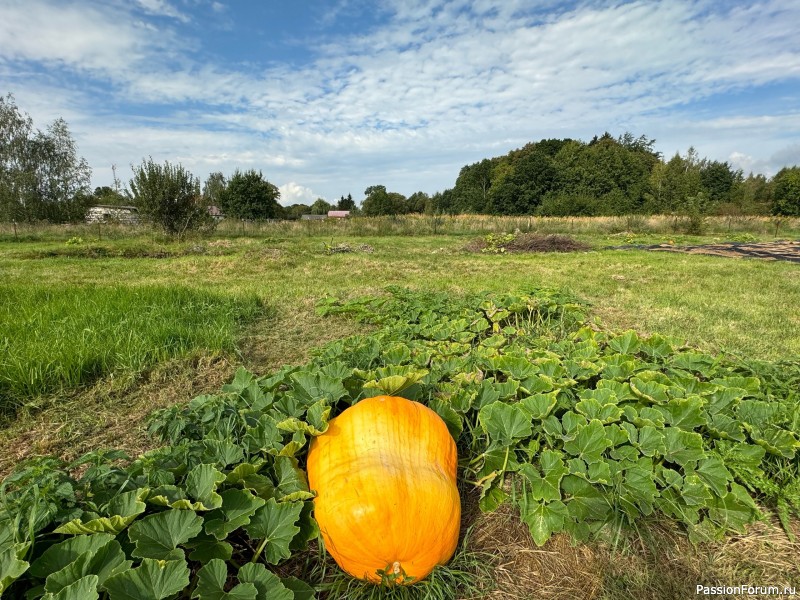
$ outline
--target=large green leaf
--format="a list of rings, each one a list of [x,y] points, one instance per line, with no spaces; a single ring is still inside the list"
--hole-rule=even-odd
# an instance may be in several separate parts
[[[203,519],[191,510],[185,510],[172,509],[151,515],[131,525],[128,531],[129,539],[137,545],[132,552],[133,556],[141,558],[151,558],[161,560],[178,560],[184,556],[183,551],[177,547],[200,533],[203,527]]]
[[[238,584],[229,591],[225,591],[228,576],[226,563],[218,559],[213,559],[203,566],[197,573],[197,583],[191,598],[196,598],[200,600],[256,600],[258,594],[255,584],[247,582]]]
[[[291,590],[286,588],[278,577],[266,569],[265,565],[258,563],[249,563],[244,565],[239,569],[238,578],[240,582],[254,585],[257,590],[256,600],[295,600],[295,595]]]
[[[220,540],[224,540],[231,532],[249,523],[250,519],[257,509],[265,504],[265,499],[255,496],[247,490],[229,489],[222,492],[222,507],[207,514],[205,524],[205,531]]]
[[[269,499],[253,516],[245,529],[249,537],[253,539],[261,540],[264,554],[266,561],[271,564],[276,564],[291,555],[289,544],[300,529],[296,524],[304,505],[300,502],[286,502],[278,503],[273,499]]]
[[[711,506],[709,510],[709,518],[725,529],[743,533],[746,525],[758,517],[759,511],[754,501],[743,487],[735,483],[731,483],[731,489],[724,497],[712,499]]]
[[[685,477],[680,490],[681,495],[686,504],[690,506],[706,507],[713,497],[707,485],[695,474],[690,474]]]
[[[616,352],[625,355],[632,355],[637,353],[641,345],[638,335],[633,331],[629,330],[610,339],[608,343],[609,347]]]
[[[118,495],[103,507],[103,512],[108,516],[93,518],[86,521],[79,519],[74,519],[56,528],[55,533],[71,534],[78,535],[82,534],[105,533],[117,534],[123,530],[146,510],[145,500],[149,493],[149,488],[142,488]]]
[[[668,388],[666,385],[653,381],[646,381],[637,376],[632,378],[629,382],[630,387],[632,391],[636,396],[649,403],[656,404],[665,404],[669,402],[669,397],[667,392]]]
[[[294,600],[314,600],[315,596],[314,588],[304,581],[292,576],[281,578],[282,585],[293,593]],[[275,600],[282,600],[281,596],[277,596]],[[262,596],[259,596],[258,600],[263,600]]]
[[[110,534],[101,533],[92,535],[78,535],[67,539],[46,549],[39,558],[32,563],[30,573],[35,577],[42,579],[53,573],[62,569],[74,561],[81,555],[87,552],[94,552],[106,545],[115,537]]]
[[[299,468],[297,459],[289,456],[275,456],[274,470],[276,478],[276,496],[281,501],[288,501],[312,499],[314,495],[309,489],[306,475],[304,471]]]
[[[323,399],[327,400],[327,404],[332,406],[339,400],[347,395],[347,391],[340,381],[321,373],[301,372],[291,374],[293,396],[299,400],[304,405],[309,406]]]
[[[561,453],[550,450],[543,450],[539,457],[541,473],[531,464],[526,463],[520,466],[519,471],[528,481],[532,498],[537,501],[552,501],[561,499],[560,484],[562,477],[568,473],[568,469],[564,465]]]
[[[565,525],[565,520],[569,518],[569,513],[565,504],[559,500],[552,502],[536,502],[526,494],[523,498],[520,507],[521,518],[528,526],[533,539],[537,546],[543,546],[553,533],[557,533],[563,530]]]
[[[116,574],[107,580],[105,586],[109,593],[110,600],[162,600],[180,592],[189,586],[189,578],[190,572],[185,560],[174,560],[162,561],[145,558],[139,567]]]
[[[588,398],[578,402],[575,406],[575,410],[590,420],[599,420],[602,424],[607,424],[619,421],[623,413],[623,409],[614,403],[601,404],[596,398]]]
[[[690,396],[692,397],[671,400],[665,408],[668,416],[667,421],[673,427],[677,427],[687,431],[691,431],[706,424],[707,422],[702,410],[704,403],[703,399],[698,396]]]
[[[97,600],[99,597],[98,588],[98,577],[95,575],[87,575],[62,588],[56,593],[48,593],[43,596],[41,600]]]
[[[764,428],[751,428],[750,435],[753,442],[762,447],[769,453],[791,459],[794,458],[797,449],[800,448],[800,443],[793,433],[784,429],[772,425]]]
[[[493,365],[494,369],[501,372],[518,381],[523,380],[536,375],[540,372],[540,367],[529,360],[525,358],[504,355],[494,360]]]
[[[663,431],[666,450],[663,457],[668,461],[684,466],[692,462],[699,461],[706,457],[703,447],[703,441],[701,436],[697,433],[684,431],[678,428],[672,427],[667,427]]]
[[[241,462],[244,458],[244,453],[242,448],[230,440],[226,439],[222,440],[208,439],[202,441],[203,452],[202,457],[203,462],[223,467]]]
[[[653,426],[646,425],[638,430],[638,437],[634,444],[639,451],[645,456],[650,457],[663,455],[666,451],[663,433]]]
[[[704,483],[719,497],[725,496],[728,491],[728,482],[732,479],[731,475],[720,458],[716,456],[712,456],[699,462],[695,472]]]
[[[231,559],[233,552],[233,547],[227,542],[223,541],[219,541],[213,536],[204,532],[186,542],[185,546],[190,549],[189,559],[204,564],[213,559],[220,559],[226,561]]]
[[[605,430],[601,421],[594,419],[586,425],[579,427],[577,434],[574,439],[566,441],[564,445],[564,450],[571,455],[579,457],[589,464],[601,460],[602,453],[613,444],[606,436]]]
[[[482,427],[494,446],[508,446],[532,434],[531,416],[519,405],[510,405],[498,401],[483,407],[479,412],[478,417]]]
[[[536,394],[523,398],[519,403],[531,414],[531,418],[537,420],[543,420],[550,414],[555,407],[557,402],[557,392]]]
[[[73,583],[89,575],[95,575],[98,579],[98,585],[102,587],[108,578],[120,572],[130,569],[133,561],[127,560],[120,544],[115,540],[111,540],[103,546],[94,550],[89,550],[80,555],[77,559],[61,569],[50,574],[46,579],[45,590],[49,593],[56,594]]]
[[[226,476],[212,465],[206,464],[201,464],[195,467],[188,473],[185,484],[187,493],[196,501],[185,505],[172,506],[175,508],[184,508],[194,510],[212,510],[220,507],[222,503],[222,498],[217,492],[217,488],[219,484],[226,480]]]
[[[283,447],[282,438],[282,434],[279,430],[277,421],[269,414],[262,414],[255,425],[247,428],[244,438],[244,443],[247,449],[250,454],[263,453],[267,453],[271,450],[279,450]]]
[[[18,558],[16,547],[11,546],[0,552],[0,595],[17,579],[27,571],[29,567],[29,563]]]
[[[438,399],[433,399],[428,402],[428,407],[438,414],[445,423],[451,436],[456,440],[458,440],[463,430],[463,425],[462,418],[454,408],[448,403]]]
[[[606,494],[585,479],[572,475],[568,475],[563,478],[561,485],[569,513],[572,518],[578,521],[590,520],[603,521],[607,520],[611,514],[612,506]]]
[[[371,389],[379,392],[384,395],[395,396],[400,394],[420,381],[428,374],[428,371],[413,371],[400,375],[393,375],[374,380],[368,381],[362,386],[367,390]]]

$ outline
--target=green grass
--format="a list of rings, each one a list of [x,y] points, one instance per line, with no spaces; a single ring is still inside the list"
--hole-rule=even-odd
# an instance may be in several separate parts
[[[233,350],[240,322],[254,317],[262,311],[262,303],[254,296],[240,298],[177,287],[120,287],[71,285],[41,287],[17,282],[0,286],[0,411],[9,411],[29,398],[77,387],[113,372],[136,373],[154,364],[201,348],[212,352]],[[115,279],[122,279],[125,273],[116,273]]]
[[[563,288],[590,303],[593,312],[609,329],[668,334],[709,352],[730,352],[743,357],[775,360],[800,355],[800,317],[789,308],[800,305],[800,267],[791,263],[606,248],[617,238],[600,227],[605,221],[580,221],[585,229],[574,235],[591,244],[593,251],[566,254],[494,255],[466,252],[463,245],[477,234],[362,237],[297,235],[200,239],[176,242],[142,236],[67,244],[54,238],[0,242],[0,270],[3,280],[0,320],[3,356],[0,360],[0,404],[14,404],[33,394],[51,394],[113,372],[132,371],[190,349],[232,349],[237,310],[250,315],[257,297],[287,319],[307,319],[315,300],[326,295],[350,297],[379,292],[391,284],[435,291],[523,290],[535,286]],[[324,244],[332,241],[371,245],[375,251],[325,255]],[[257,328],[247,335],[291,348],[292,336]],[[715,236],[680,236],[675,243],[714,242]],[[659,237],[652,233],[640,236],[651,241]],[[185,310],[185,303],[206,308]],[[94,247],[107,248],[105,252],[87,252]],[[157,289],[153,296],[146,296],[145,289]]]

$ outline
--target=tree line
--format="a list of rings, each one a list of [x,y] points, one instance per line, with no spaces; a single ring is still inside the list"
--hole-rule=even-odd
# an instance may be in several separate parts
[[[473,213],[507,215],[579,216],[668,213],[693,214],[768,214],[800,216],[800,166],[782,168],[773,178],[734,169],[729,163],[700,158],[694,148],[665,160],[654,150],[655,140],[627,133],[615,138],[608,132],[587,142],[570,139],[543,139],[498,157],[484,159],[461,169],[453,187],[431,195],[419,190],[407,197],[380,184],[368,187],[359,206],[350,193],[332,204],[321,198],[310,204],[280,205],[280,190],[258,170],[236,170],[228,178],[221,172],[211,173],[203,183],[181,165],[155,163],[151,157],[132,167],[132,178],[123,189],[114,171],[114,187],[90,188],[91,168],[79,155],[65,120],[57,119],[43,131],[34,128],[32,119],[17,107],[11,94],[0,100],[0,220],[64,222],[82,220],[91,205],[134,205],[141,216],[158,224],[170,233],[213,226],[212,206],[228,218],[250,220],[297,219],[304,214],[324,214],[335,209],[370,216],[417,213],[438,214]]]
[[[677,153],[666,161],[654,150],[655,140],[627,133],[616,138],[606,133],[587,142],[570,139],[544,139],[498,157],[485,159],[462,168],[453,187],[431,197],[426,212],[475,213],[504,215],[583,216],[639,214],[775,214],[800,216],[800,167],[784,167],[771,180],[760,174],[745,175],[728,163],[701,158],[692,147],[684,154]]]

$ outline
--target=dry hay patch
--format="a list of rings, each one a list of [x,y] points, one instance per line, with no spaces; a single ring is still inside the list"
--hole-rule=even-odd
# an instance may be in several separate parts
[[[70,461],[89,451],[101,448],[117,448],[136,456],[160,444],[146,433],[145,418],[154,410],[185,401],[202,394],[214,393],[233,377],[235,366],[223,355],[199,355],[171,360],[139,375],[122,379],[109,376],[89,387],[61,397],[48,399],[48,404],[28,413],[22,412],[0,430],[0,478],[8,474],[19,461],[36,456],[53,455]]]
[[[515,508],[507,502],[492,513],[479,514],[473,523],[469,544],[471,550],[494,556],[493,577],[496,588],[486,596],[486,600],[524,600],[536,598],[550,600],[599,599],[602,588],[602,563],[592,545],[572,545],[567,535],[556,535],[541,548],[537,547],[531,537],[527,525],[521,521]]]
[[[567,600],[655,600],[696,597],[696,586],[735,586],[740,585],[794,587],[800,590],[800,543],[791,540],[775,519],[754,523],[745,534],[727,537],[717,542],[695,545],[690,542],[684,528],[668,519],[655,519],[638,524],[636,531],[611,532],[605,539],[574,545],[567,534],[554,535],[542,548],[536,546],[518,512],[509,502],[493,513],[484,514],[465,496],[465,520],[472,528],[467,543],[470,550],[491,556],[495,588],[482,600]],[[800,525],[795,519],[792,524],[796,535],[800,533]],[[728,598],[753,598],[745,594],[722,596]]]
[[[591,250],[591,246],[567,235],[555,234],[521,233],[513,235],[513,239],[499,241],[491,236],[477,239],[470,242],[465,246],[466,250],[472,252],[497,253],[505,252],[510,253],[572,252],[579,252]]]

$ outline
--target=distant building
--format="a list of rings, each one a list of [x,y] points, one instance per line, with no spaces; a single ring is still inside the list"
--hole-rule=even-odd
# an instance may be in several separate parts
[[[301,216],[301,220],[323,220],[327,218],[327,215],[326,215],[304,214],[302,215]]]
[[[222,221],[225,217],[221,210],[216,205],[212,205],[207,207],[208,214],[216,221]]]
[[[97,205],[89,208],[86,215],[85,220],[88,223],[93,223],[108,222],[134,225],[139,223],[138,208],[131,206]]]
[[[350,211],[344,210],[331,210],[327,212],[327,217],[332,218],[348,218],[350,215]]]

